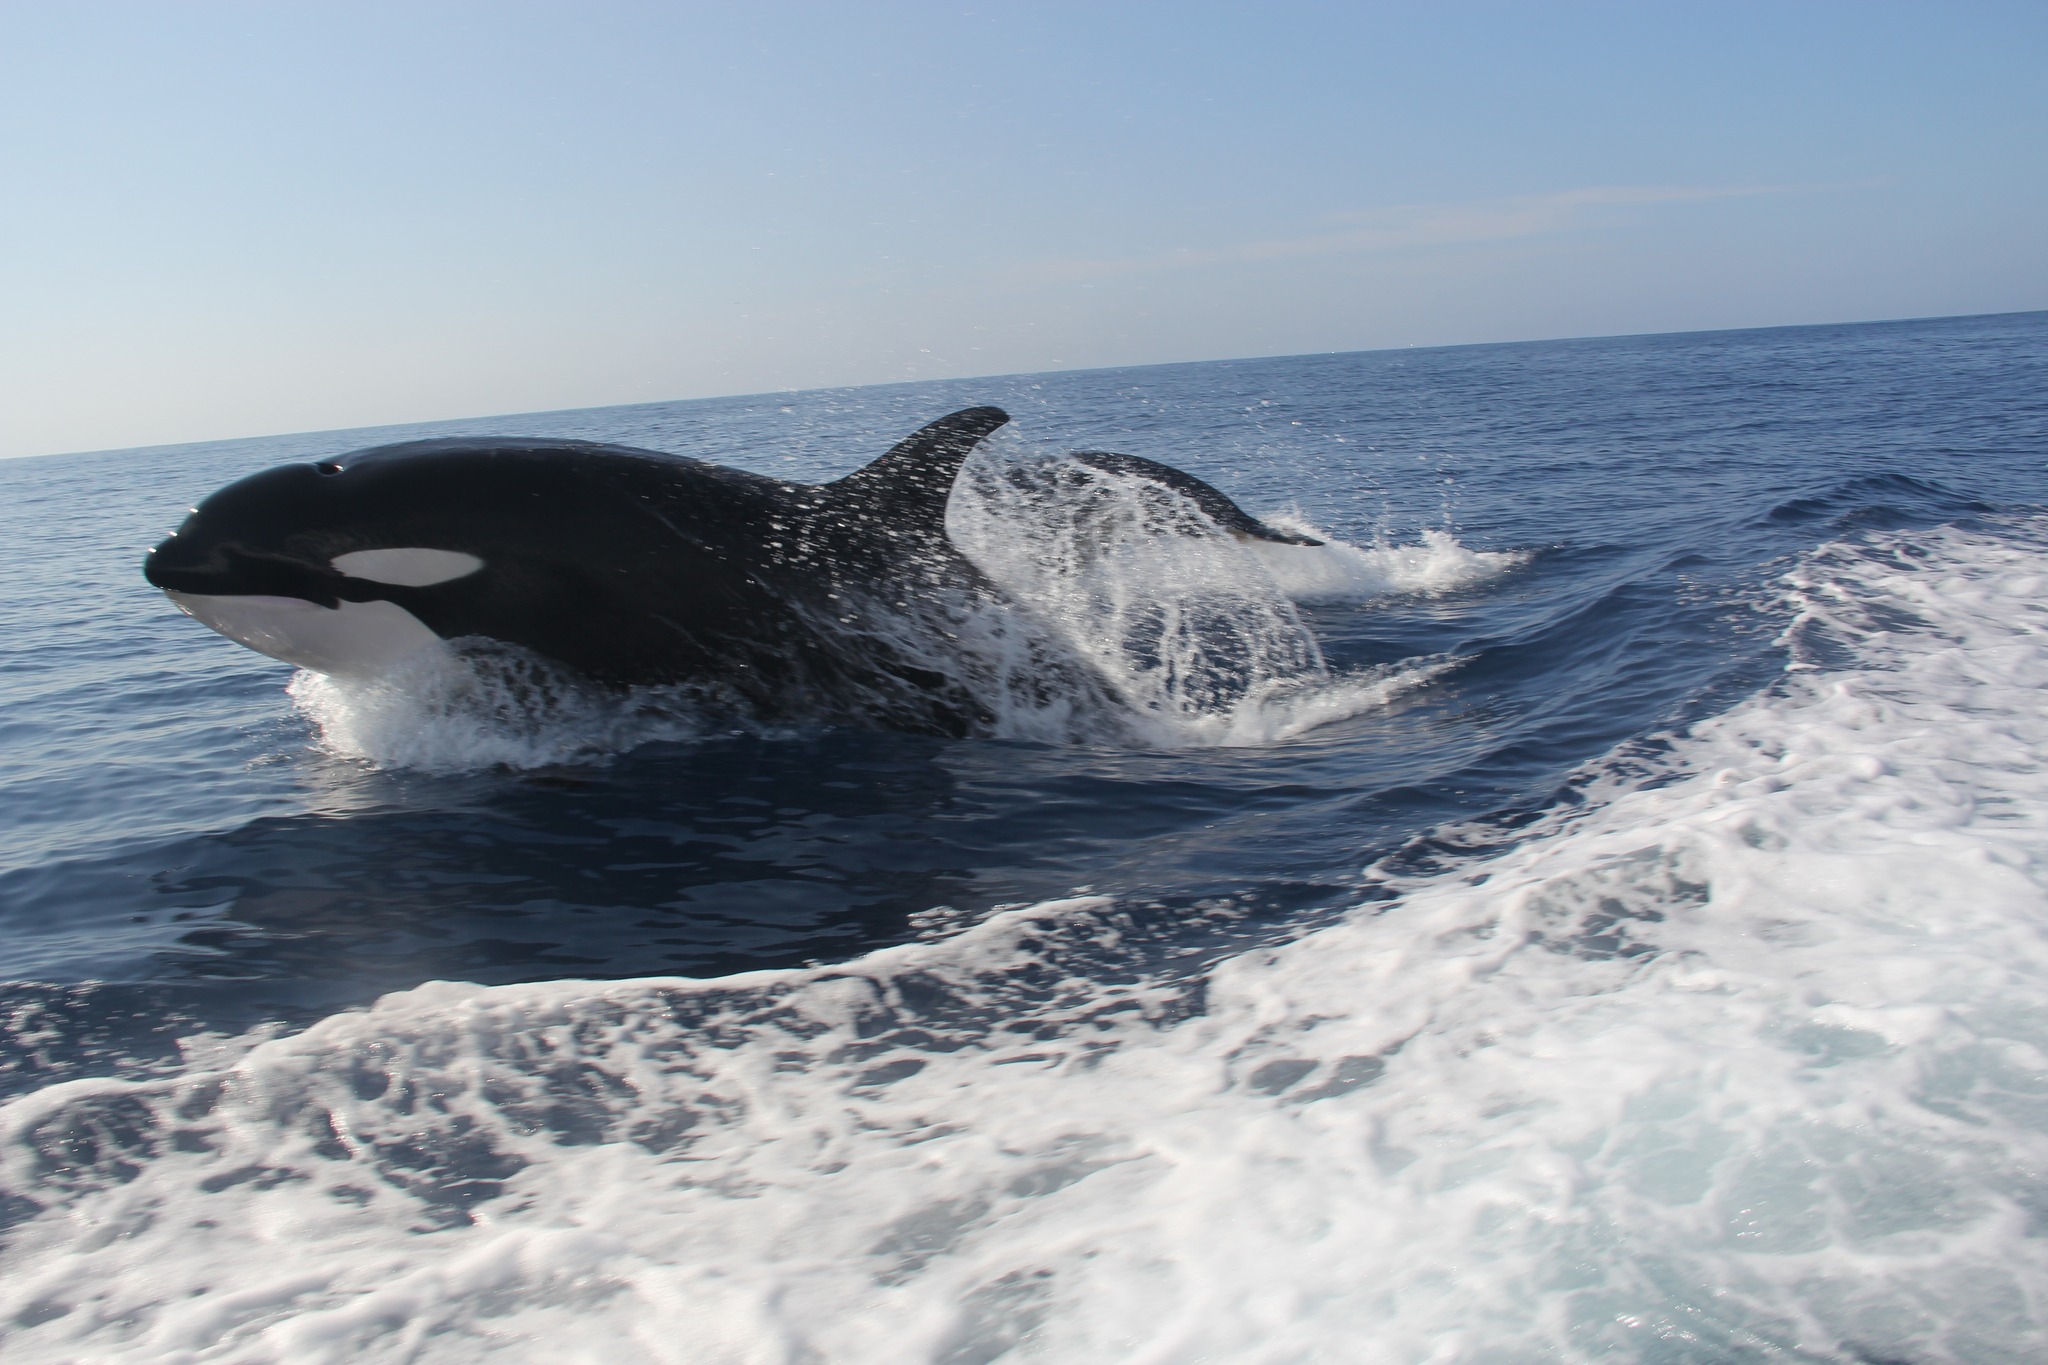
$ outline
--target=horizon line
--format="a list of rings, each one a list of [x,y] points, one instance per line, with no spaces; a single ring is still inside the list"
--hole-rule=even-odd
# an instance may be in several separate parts
[[[172,451],[198,446],[230,444],[500,418],[517,419],[601,412],[675,404],[891,388],[1204,365],[1250,363],[1319,357],[1555,344],[1561,342],[1601,341],[1952,321],[2022,316],[2048,312],[2048,306],[1987,312],[1682,329],[1667,331],[1571,334],[1541,337],[1240,355],[1029,371],[1006,371],[941,378],[887,380],[861,384],[778,388],[697,395],[685,398],[656,398],[586,406],[396,420],[348,426],[213,437],[137,446],[92,448],[0,456],[0,463],[39,459]]]

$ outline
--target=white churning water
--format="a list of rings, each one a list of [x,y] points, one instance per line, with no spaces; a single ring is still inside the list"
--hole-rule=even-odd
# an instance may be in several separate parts
[[[197,1039],[176,1075],[56,1085],[0,1109],[8,1185],[44,1203],[13,1231],[0,1303],[11,1361],[461,1360],[763,1362],[1210,1361],[2014,1361],[2048,1356],[2048,714],[2048,557],[2039,523],[2001,535],[1913,532],[1815,552],[1789,578],[1795,670],[1772,690],[1659,746],[1613,755],[1586,775],[1585,796],[1499,852],[1475,852],[1295,941],[1234,956],[1197,981],[1119,972],[1115,904],[1077,900],[1010,912],[951,939],[882,951],[846,966],[717,980],[420,987],[281,1039]]]

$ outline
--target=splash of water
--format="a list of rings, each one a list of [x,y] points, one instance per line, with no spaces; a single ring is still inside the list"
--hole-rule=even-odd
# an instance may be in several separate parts
[[[374,678],[341,678],[300,670],[286,687],[298,710],[317,727],[322,747],[336,756],[432,772],[464,771],[490,767],[535,768],[599,756],[657,740],[694,738],[706,730],[708,711],[698,700],[671,692],[611,693],[592,687],[572,673],[526,651],[489,641],[469,640],[456,647],[429,647]]]
[[[1530,562],[1529,551],[1480,551],[1466,547],[1449,530],[1425,528],[1416,544],[1403,545],[1382,538],[1362,547],[1337,540],[1297,513],[1285,513],[1266,518],[1274,527],[1324,540],[1319,547],[1298,547],[1261,543],[1251,545],[1282,592],[1295,601],[1345,601],[1409,595],[1438,596],[1478,587]]]
[[[1266,744],[1380,705],[1454,667],[1454,660],[1417,660],[1404,667],[1347,674],[1332,671],[1295,597],[1333,594],[1333,583],[1355,598],[1409,590],[1421,578],[1388,571],[1370,583],[1346,566],[1365,552],[1329,540],[1297,520],[1288,526],[1327,541],[1322,546],[1294,546],[1241,538],[1223,529],[1185,492],[1130,472],[1005,449],[997,444],[967,464],[949,508],[947,530],[955,545],[1068,650],[1087,661],[1117,691],[1138,741],[1157,747]],[[1506,570],[1508,556],[1465,564],[1466,582]],[[1430,541],[1430,553],[1446,558],[1452,547]]]

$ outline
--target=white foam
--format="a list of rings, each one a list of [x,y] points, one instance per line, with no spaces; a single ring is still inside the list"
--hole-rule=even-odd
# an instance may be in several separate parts
[[[1362,600],[1401,595],[1438,596],[1483,585],[1527,563],[1531,556],[1525,551],[1478,551],[1465,546],[1448,530],[1425,528],[1416,544],[1400,544],[1384,539],[1363,547],[1338,540],[1297,514],[1287,513],[1264,518],[1275,527],[1325,541],[1321,546],[1293,546],[1259,541],[1252,545],[1281,590],[1297,601]]]
[[[45,1207],[13,1232],[0,1303],[10,1361],[919,1361],[2030,1360],[2048,1348],[2048,812],[2048,524],[2004,537],[1932,532],[1817,553],[1787,583],[1801,668],[1779,688],[1679,737],[1661,760],[1635,749],[1587,772],[1586,794],[1507,851],[1381,878],[1400,894],[1290,943],[1240,954],[1192,984],[1118,969],[1127,924],[1101,899],[1013,910],[952,939],[882,951],[849,967],[690,982],[424,987],[154,1082],[61,1084],[0,1108],[5,1183]]]
[[[622,697],[592,688],[562,669],[525,652],[484,641],[466,641],[460,649],[440,647],[419,651],[377,676],[350,677],[298,671],[286,687],[298,710],[318,728],[321,746],[335,756],[432,772],[464,771],[492,767],[534,768],[606,755],[653,740],[692,738],[701,732],[694,710],[680,698],[649,694]]]
[[[1162,748],[1269,744],[1387,703],[1455,666],[1455,659],[1417,659],[1397,668],[1349,674],[1332,671],[1295,598],[1369,594],[1354,564],[1384,564],[1388,572],[1376,581],[1387,591],[1415,591],[1463,572],[1467,582],[1486,576],[1473,566],[1511,556],[1475,556],[1438,532],[1416,556],[1385,549],[1369,552],[1335,542],[1309,548],[1242,539],[1225,532],[1186,493],[1134,473],[1100,469],[996,446],[966,465],[948,509],[948,536],[1029,618],[1106,680],[1122,703],[1122,725],[1131,741]],[[1295,517],[1287,528],[1320,534]],[[1462,557],[1463,571],[1436,564]]]

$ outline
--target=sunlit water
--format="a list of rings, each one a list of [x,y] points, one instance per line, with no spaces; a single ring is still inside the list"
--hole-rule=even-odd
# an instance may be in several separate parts
[[[1008,681],[1003,621],[979,645],[999,724],[958,742],[818,726],[766,729],[559,689],[443,660],[370,686],[293,675],[181,618],[138,576],[138,556],[200,496],[240,473],[429,430],[342,433],[2,464],[0,923],[9,1094],[0,1111],[0,1342],[9,1360],[1177,1361],[2019,1361],[2048,1352],[2048,314],[1982,319],[1288,359],[803,394],[444,424],[433,431],[599,436],[809,480],[842,474],[948,408],[997,401],[1017,419],[957,496],[948,525],[1042,639],[1087,661],[1117,699],[1055,708]],[[1118,449],[1181,466],[1325,547],[1248,546],[1224,537],[1100,537],[990,494],[1072,448]]]

